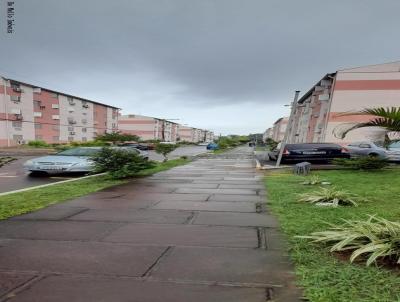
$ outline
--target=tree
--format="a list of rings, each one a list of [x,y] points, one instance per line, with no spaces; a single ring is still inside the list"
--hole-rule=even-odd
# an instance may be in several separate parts
[[[164,160],[162,161],[166,162],[168,160],[167,155],[177,148],[178,146],[174,144],[165,144],[157,143],[155,147],[155,151],[158,153],[163,155],[164,156]]]
[[[146,160],[135,152],[125,149],[117,149],[108,147],[104,147],[101,151],[91,158],[95,165],[94,171],[98,173],[101,172],[107,172],[113,178],[117,179],[129,177],[134,176],[138,172],[144,169],[150,168],[154,166],[153,163]]]
[[[119,132],[112,132],[110,133],[106,133],[102,135],[97,136],[96,139],[97,140],[103,141],[110,142],[115,145],[116,144],[128,141],[136,141],[136,142],[140,140],[140,139],[141,138],[136,135],[127,134]]]
[[[351,112],[342,114],[341,116],[366,115],[371,116],[371,120],[366,122],[356,123],[349,123],[340,125],[334,129],[334,135],[339,138],[343,139],[350,131],[361,128],[370,127],[379,127],[385,129],[387,133],[390,132],[396,132],[400,133],[400,107],[392,107],[390,108],[379,107],[375,108],[364,109],[356,112]]]

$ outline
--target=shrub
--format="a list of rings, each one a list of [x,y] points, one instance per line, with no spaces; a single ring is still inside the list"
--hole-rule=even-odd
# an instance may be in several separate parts
[[[373,216],[369,216],[369,219],[365,221],[346,221],[341,225],[332,225],[328,231],[315,232],[308,236],[299,236],[297,237],[311,239],[313,242],[324,243],[331,245],[330,252],[352,251],[350,259],[351,263],[360,256],[366,256],[366,265],[368,266],[380,259],[384,259],[400,264],[400,223],[391,221]]]
[[[346,168],[356,170],[377,170],[382,169],[387,166],[389,165],[388,161],[384,159],[381,159],[377,157],[373,157],[367,156],[368,157],[363,157],[351,159],[337,159],[333,161],[334,164],[345,167]]]
[[[177,145],[173,144],[163,143],[165,144],[157,143],[155,147],[155,151],[158,153],[163,155],[164,157],[164,162],[166,162],[168,160],[167,155],[178,147]]]
[[[28,146],[34,147],[36,148],[47,147],[51,146],[44,141],[40,140],[33,140],[28,142]]]
[[[153,163],[146,160],[137,154],[131,151],[124,149],[115,149],[104,147],[101,151],[91,158],[95,165],[94,171],[98,173],[103,172],[108,172],[111,177],[115,179],[127,178],[133,176],[140,171],[144,169],[154,167]]]
[[[321,188],[320,191],[316,191],[298,194],[299,197],[298,202],[306,202],[314,204],[322,204],[331,205],[335,207],[340,205],[347,206],[357,206],[357,202],[364,201],[360,197],[356,195],[343,190],[338,190],[334,188]]]

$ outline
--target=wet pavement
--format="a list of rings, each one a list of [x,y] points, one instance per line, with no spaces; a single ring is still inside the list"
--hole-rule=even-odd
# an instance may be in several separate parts
[[[0,300],[39,302],[82,302],[94,301],[143,302],[225,302],[300,301],[301,294],[294,285],[294,272],[288,257],[285,243],[277,228],[277,221],[269,214],[261,175],[255,172],[253,155],[250,148],[242,147],[227,153],[195,160],[189,164],[120,186],[109,188],[99,192],[0,222]]]

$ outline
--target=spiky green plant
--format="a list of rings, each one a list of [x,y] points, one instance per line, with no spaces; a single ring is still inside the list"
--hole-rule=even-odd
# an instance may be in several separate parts
[[[400,107],[392,107],[390,108],[379,107],[375,108],[368,108],[355,112],[347,112],[340,115],[342,116],[365,115],[372,117],[369,121],[365,122],[357,123],[348,123],[342,124],[336,127],[333,131],[334,135],[339,138],[343,139],[350,131],[361,128],[368,127],[380,127],[384,129],[388,132],[400,132]]]
[[[367,267],[379,259],[385,258],[400,265],[400,223],[391,221],[373,216],[369,216],[369,220],[363,221],[358,220],[352,221],[344,220],[344,224],[340,225],[332,225],[328,231],[315,232],[308,236],[298,236],[296,237],[310,239],[314,242],[319,243],[325,243],[331,245],[330,252],[339,252],[351,250],[353,251],[350,257],[350,261],[353,262],[362,255],[366,260]]]
[[[359,196],[343,190],[339,190],[334,187],[330,188],[322,188],[318,191],[314,191],[300,194],[298,194],[299,197],[298,202],[305,202],[315,204],[319,203],[322,204],[330,204],[335,207],[340,205],[347,206],[357,206],[359,202],[365,200],[359,197]]]

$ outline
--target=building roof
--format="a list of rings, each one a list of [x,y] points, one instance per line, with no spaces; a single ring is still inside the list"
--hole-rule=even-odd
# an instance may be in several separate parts
[[[321,82],[321,81],[334,76],[336,75],[336,71],[335,73],[329,73],[327,74],[322,78],[314,85],[301,97],[300,98],[297,102],[298,103],[303,103],[313,92],[315,87],[319,85]]]
[[[27,86],[34,88],[40,88],[47,91],[54,93],[55,93],[69,97],[70,97],[81,100],[104,106],[109,107],[116,109],[121,109],[121,108],[106,104],[88,99],[87,99],[69,94],[62,92],[50,89],[36,85],[31,84],[17,80],[9,78],[3,77],[5,80],[9,80],[10,82],[17,83],[22,85]]]

